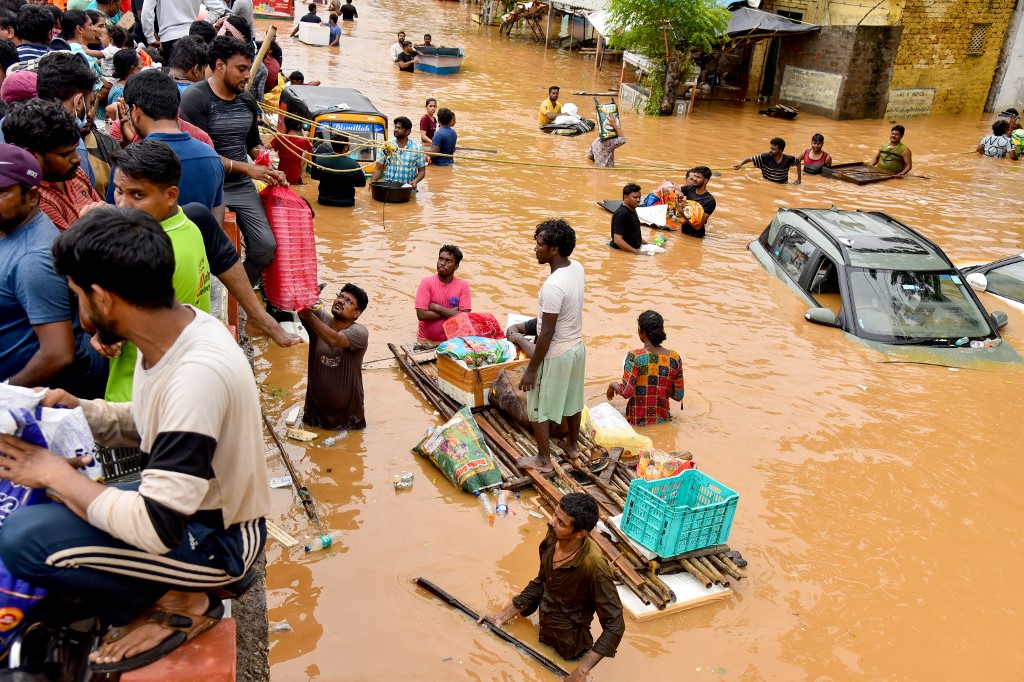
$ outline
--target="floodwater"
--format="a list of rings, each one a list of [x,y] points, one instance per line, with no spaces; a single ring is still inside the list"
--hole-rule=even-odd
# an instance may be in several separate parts
[[[791,123],[757,116],[754,104],[701,103],[690,119],[622,116],[628,143],[617,151],[618,170],[560,169],[497,162],[584,165],[590,137],[547,138],[536,130],[536,110],[550,84],[561,84],[564,99],[592,112],[590,98],[572,92],[616,88],[616,63],[595,74],[591,61],[473,24],[470,5],[430,0],[402,3],[360,0],[358,22],[345,27],[340,53],[284,38],[285,73],[300,67],[308,78],[359,89],[391,117],[405,115],[417,122],[428,95],[457,112],[460,144],[500,151],[449,169],[431,168],[414,203],[385,206],[361,195],[355,210],[316,208],[320,277],[331,289],[351,281],[368,290],[371,303],[361,319],[372,335],[367,361],[390,356],[386,343],[409,343],[415,338],[414,293],[419,279],[432,273],[439,244],[456,242],[467,254],[459,273],[471,283],[476,311],[531,313],[545,272],[533,260],[532,229],[543,219],[561,215],[577,230],[577,257],[587,270],[587,401],[600,402],[626,351],[637,346],[635,318],[650,307],[665,315],[669,345],[685,358],[687,389],[684,414],[669,424],[644,429],[659,448],[691,450],[701,469],[741,493],[730,543],[750,561],[749,576],[727,601],[639,624],[631,620],[617,656],[598,665],[592,680],[734,679],[823,680],[1019,679],[1024,676],[1024,590],[1014,576],[1024,558],[1019,502],[1024,476],[1020,445],[1024,372],[1016,365],[958,371],[943,367],[886,363],[887,357],[803,320],[804,304],[756,263],[746,249],[781,206],[884,209],[934,239],[956,261],[983,261],[1022,251],[1024,165],[967,154],[987,131],[991,116],[936,117],[905,122],[919,177],[862,187],[812,176],[803,185],[771,186],[748,166],[737,172],[729,167],[781,135],[798,154],[820,130],[837,162],[866,160],[889,133],[887,121],[836,122],[804,114]],[[268,542],[270,619],[288,621],[294,631],[271,636],[272,675],[276,680],[546,680],[551,674],[413,586],[415,577],[425,576],[478,610],[498,610],[535,575],[544,524],[513,503],[514,514],[488,528],[473,498],[458,491],[410,449],[439,418],[397,368],[365,372],[368,428],[325,450],[287,442],[328,528],[345,533],[338,548],[314,554]],[[637,180],[645,191],[699,163],[723,171],[709,186],[719,202],[705,241],[670,234],[667,253],[650,260],[607,249],[610,216],[595,201],[619,198],[622,184]],[[277,423],[305,392],[306,349],[276,349],[258,340],[257,371],[268,412]],[[460,75],[398,74],[387,54],[398,28],[464,47],[469,55]],[[276,490],[272,518],[302,541],[314,534],[290,490]],[[1006,340],[1024,352],[1024,314],[1009,310]],[[510,625],[516,636],[536,643],[536,625],[522,618]],[[396,493],[391,482],[404,470],[416,473],[413,490]],[[679,171],[630,171],[627,166],[673,167]],[[988,310],[1007,308],[983,294]],[[273,476],[287,471],[272,457]],[[314,199],[315,186],[298,190]]]

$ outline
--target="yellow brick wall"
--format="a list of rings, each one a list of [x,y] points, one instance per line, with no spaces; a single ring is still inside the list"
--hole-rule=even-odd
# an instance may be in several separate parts
[[[907,0],[900,21],[904,28],[893,69],[891,89],[916,88],[936,88],[932,113],[977,113],[983,111],[1015,0]],[[990,24],[986,35],[982,55],[967,55],[967,46],[974,23]]]

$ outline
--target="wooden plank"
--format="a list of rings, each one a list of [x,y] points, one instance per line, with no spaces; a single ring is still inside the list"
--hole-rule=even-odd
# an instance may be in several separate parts
[[[614,474],[616,467],[624,451],[622,447],[614,447],[609,454],[609,463],[605,470],[601,472],[598,478],[606,483],[610,483],[612,475]]]

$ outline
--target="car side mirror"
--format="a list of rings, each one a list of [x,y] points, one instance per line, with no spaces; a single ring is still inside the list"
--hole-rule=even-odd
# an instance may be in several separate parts
[[[1008,317],[1006,313],[1001,311],[993,311],[990,315],[992,321],[998,329],[1004,328],[1008,323]]]
[[[805,319],[817,324],[828,326],[837,326],[837,318],[835,312],[828,308],[820,307],[811,307],[805,315]]]
[[[967,276],[967,281],[970,286],[976,290],[983,292],[987,290],[987,278],[985,274],[976,272],[977,273],[972,273]]]

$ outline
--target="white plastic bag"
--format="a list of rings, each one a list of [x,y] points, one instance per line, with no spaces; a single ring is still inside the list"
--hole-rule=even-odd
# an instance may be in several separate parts
[[[603,402],[593,408],[584,407],[582,420],[584,427],[597,444],[610,450],[615,447],[623,447],[623,458],[630,458],[638,456],[639,451],[653,448],[652,440],[648,437],[638,434],[624,417],[614,406],[607,402]]]

